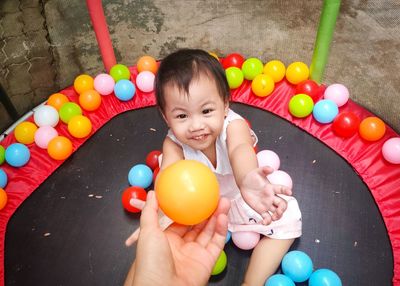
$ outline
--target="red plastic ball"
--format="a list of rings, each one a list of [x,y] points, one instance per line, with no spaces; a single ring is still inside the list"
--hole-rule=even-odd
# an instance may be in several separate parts
[[[306,80],[301,82],[296,86],[295,93],[296,94],[306,94],[308,95],[313,99],[314,103],[318,101],[319,97],[323,95],[321,94],[320,90],[320,87],[315,81],[311,80]]]
[[[129,212],[135,213],[139,213],[141,210],[134,207],[130,204],[130,200],[133,199],[138,199],[144,201],[146,201],[147,195],[146,191],[143,188],[135,186],[133,186],[126,189],[125,189],[122,195],[122,204],[125,210]]]
[[[332,126],[333,130],[338,136],[345,137],[349,137],[355,134],[358,130],[360,124],[360,120],[358,116],[351,112],[341,112],[335,119],[333,122]]]
[[[243,64],[245,60],[243,56],[237,53],[233,53],[231,54],[230,54],[222,60],[222,65],[224,69],[226,69],[230,67],[236,67],[240,69],[241,69],[242,65]]]
[[[158,168],[157,166],[153,172],[153,183],[155,183],[155,181],[160,170],[159,166]]]
[[[156,150],[152,150],[146,157],[146,165],[152,169],[153,170],[154,170],[158,167],[159,167],[158,157],[160,156],[161,152],[162,151]]]

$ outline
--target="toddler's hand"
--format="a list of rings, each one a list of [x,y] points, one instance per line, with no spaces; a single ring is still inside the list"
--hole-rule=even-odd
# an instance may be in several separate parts
[[[281,194],[286,195],[292,195],[291,189],[285,186],[271,184],[266,178],[266,176],[274,171],[271,167],[266,166],[258,168],[248,173],[243,180],[240,188],[243,198],[247,204],[263,217],[263,224],[267,225],[276,220],[280,219],[287,206],[286,201],[277,195]]]

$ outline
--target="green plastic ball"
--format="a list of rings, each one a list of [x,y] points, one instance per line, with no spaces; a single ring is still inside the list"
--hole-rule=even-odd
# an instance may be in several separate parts
[[[227,258],[226,253],[222,250],[216,262],[212,271],[211,275],[217,275],[223,272],[226,267],[227,263]]]
[[[314,105],[314,103],[311,97],[305,94],[298,94],[294,96],[293,96],[289,102],[289,112],[294,116],[299,118],[303,118],[306,117],[312,113]]]
[[[127,66],[121,64],[117,64],[113,66],[110,71],[110,75],[111,75],[115,82],[117,82],[120,80],[125,79],[129,80],[130,78],[130,72]]]
[[[77,104],[73,102],[68,102],[64,104],[63,104],[59,111],[59,113],[61,121],[67,124],[69,123],[69,122],[72,118],[73,117],[77,115],[82,115],[82,111],[81,107]]]
[[[260,59],[254,58],[249,58],[244,62],[242,66],[242,70],[244,75],[244,78],[248,80],[253,80],[257,75],[262,73],[263,71],[263,64]]]
[[[5,159],[5,149],[4,147],[0,145],[0,165],[4,163]]]
[[[225,71],[229,87],[232,89],[238,88],[243,82],[244,78],[242,70],[236,67],[230,67],[225,70]]]

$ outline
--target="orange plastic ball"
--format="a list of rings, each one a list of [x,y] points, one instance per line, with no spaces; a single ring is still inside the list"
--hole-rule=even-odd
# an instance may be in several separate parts
[[[301,62],[293,62],[287,67],[286,72],[286,77],[289,82],[293,84],[297,84],[309,78],[309,69],[307,65],[305,63]]]
[[[50,140],[50,141],[47,148],[48,153],[50,157],[56,160],[64,160],[68,158],[72,153],[73,149],[72,142],[67,138],[63,136],[58,136]]]
[[[209,52],[209,54],[219,61],[220,60],[218,56],[215,52]]]
[[[2,210],[5,206],[7,203],[8,198],[7,194],[3,188],[0,188],[0,210]]]
[[[286,69],[285,64],[278,60],[272,60],[265,64],[263,69],[263,73],[271,76],[275,83],[279,82],[280,81],[285,77]]]
[[[69,101],[68,97],[63,94],[59,93],[54,93],[48,98],[47,103],[48,105],[52,106],[57,110],[59,110],[64,103],[69,102]]]
[[[77,93],[80,94],[85,91],[88,90],[93,90],[94,88],[94,80],[91,76],[84,74],[82,74],[75,78],[74,83],[74,88]]]
[[[158,174],[158,176],[155,187],[156,194],[161,210],[170,218],[176,222],[185,225],[195,225],[205,220],[210,217],[217,207],[219,198],[219,188],[217,179],[213,172],[208,167],[201,163],[193,160],[181,160],[169,166]]]
[[[76,115],[78,116],[75,116],[69,121],[68,126],[68,130],[71,135],[76,138],[83,138],[88,136],[92,130],[92,125],[90,120],[86,116],[80,115]]]
[[[251,86],[253,93],[257,96],[261,97],[265,97],[269,95],[273,92],[275,86],[273,78],[269,75],[265,74],[258,74],[253,80]]]
[[[158,66],[156,61],[153,57],[149,56],[143,56],[138,60],[137,67],[139,73],[143,71],[149,71],[153,73],[155,75],[158,69]]]
[[[359,133],[361,137],[365,140],[370,141],[376,141],[380,139],[385,135],[386,129],[385,123],[379,118],[377,117],[366,117],[360,124],[359,129]]]
[[[84,110],[91,111],[97,110],[101,104],[101,95],[95,90],[86,90],[79,95],[79,103],[80,105]]]
[[[26,121],[17,125],[14,131],[14,134],[17,141],[23,144],[30,144],[34,142],[34,135],[38,128],[35,124],[31,122]]]

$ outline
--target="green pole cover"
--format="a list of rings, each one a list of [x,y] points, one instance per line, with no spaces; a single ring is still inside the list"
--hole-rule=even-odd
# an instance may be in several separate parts
[[[324,0],[324,2],[319,25],[312,60],[311,66],[310,67],[311,79],[317,82],[317,83],[321,83],[329,54],[329,50],[333,35],[337,17],[338,16],[341,0]]]

